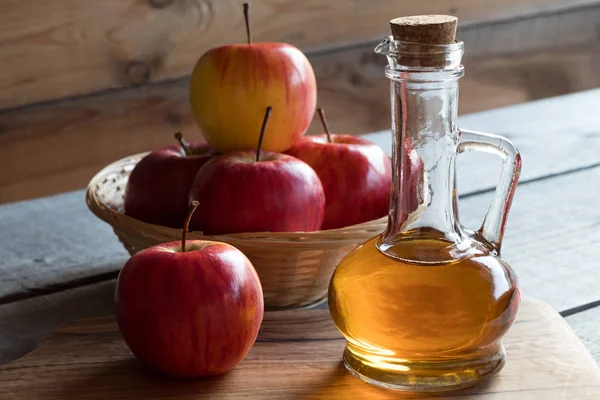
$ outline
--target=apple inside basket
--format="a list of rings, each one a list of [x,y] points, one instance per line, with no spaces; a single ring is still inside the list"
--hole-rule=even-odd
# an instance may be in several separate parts
[[[188,238],[220,241],[228,243],[238,248],[251,260],[260,278],[264,293],[266,310],[293,307],[303,307],[313,305],[326,299],[329,280],[341,258],[361,243],[383,231],[386,225],[387,216],[379,219],[342,228],[309,232],[257,232],[210,236],[203,235],[202,232],[190,232]],[[118,160],[102,169],[89,183],[86,195],[87,205],[96,216],[111,225],[116,235],[130,254],[160,243],[180,240],[182,230],[142,222],[124,214],[124,194],[129,176],[134,166],[148,153],[143,153]]]

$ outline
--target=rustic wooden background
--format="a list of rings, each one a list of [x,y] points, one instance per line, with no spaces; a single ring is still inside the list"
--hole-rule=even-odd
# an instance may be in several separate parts
[[[187,76],[198,57],[211,46],[245,41],[240,0],[0,0],[0,204],[84,187],[93,174],[110,161],[172,142],[172,131],[182,130],[191,141],[201,138],[192,120],[187,100]],[[413,0],[253,0],[252,11],[254,41],[284,41],[297,45],[309,55],[319,82],[319,104],[326,108],[333,130],[355,134],[384,129],[389,126],[388,84],[383,75],[384,58],[371,53],[376,42],[388,32],[388,20],[394,16],[431,13],[450,13],[460,17],[459,37],[466,45],[465,65],[467,74],[461,83],[461,114],[597,87],[600,81],[600,0],[435,0],[424,2]],[[314,123],[311,132],[320,130]]]

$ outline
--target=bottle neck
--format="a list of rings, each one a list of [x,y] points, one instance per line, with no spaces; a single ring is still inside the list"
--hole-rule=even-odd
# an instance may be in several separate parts
[[[416,82],[410,80],[411,73],[405,73],[404,78],[391,80],[393,147],[393,181],[388,226],[379,243],[382,250],[398,241],[423,236],[439,235],[441,239],[459,243],[462,239],[462,232],[458,219],[455,180],[455,161],[458,143],[458,130],[456,125],[458,102],[458,78],[441,81],[420,80]]]

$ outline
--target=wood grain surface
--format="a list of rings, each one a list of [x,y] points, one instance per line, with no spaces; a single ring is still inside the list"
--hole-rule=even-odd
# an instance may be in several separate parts
[[[193,121],[188,103],[187,79],[179,80],[51,103],[0,113],[0,155],[4,168],[0,169],[0,203],[18,200],[83,188],[96,171],[115,159],[172,143],[172,131],[182,130],[192,139],[201,140],[201,136]],[[526,18],[461,28],[458,37],[466,42],[467,50],[465,62],[467,74],[461,81],[460,111],[466,113],[600,86],[600,76],[595,72],[600,64],[600,43],[597,38],[595,21],[600,20],[600,3],[588,6],[544,13]],[[313,53],[310,57],[317,76],[319,88],[319,105],[326,108],[332,129],[339,132],[355,134],[389,128],[389,83],[382,73],[386,58],[373,53],[373,42],[363,46]],[[323,131],[316,120],[308,132],[315,133]]]
[[[112,319],[92,319],[71,324],[59,330],[39,348],[21,359],[0,367],[0,393],[5,400],[20,399],[174,399],[231,398],[374,399],[415,398],[410,394],[401,394],[369,386],[347,373],[341,363],[341,355],[345,342],[333,325],[327,309],[267,313],[257,342],[245,360],[231,372],[215,378],[183,381],[163,377],[147,371],[127,349]],[[572,400],[597,399],[600,394],[600,370],[564,320],[545,304],[532,300],[524,300],[518,319],[504,341],[509,362],[496,378],[475,388],[452,394],[453,399],[540,399],[548,400],[568,398]]]
[[[109,98],[102,96],[60,103],[50,107],[42,106],[16,112],[0,114],[0,158],[3,166],[0,170],[0,203],[23,198],[63,192],[85,186],[91,177],[117,155],[134,154],[138,148],[151,149],[174,143],[173,133],[182,129],[188,141],[203,140],[192,120],[187,97],[187,82],[174,85],[162,84],[120,93]]]
[[[0,264],[0,304],[6,304],[21,300],[116,278],[117,273],[129,256],[108,225],[100,221],[87,209],[84,193],[78,192],[22,203],[0,208],[0,214],[2,241]]]
[[[597,361],[600,365],[600,303],[593,308],[571,315],[566,318],[567,322],[572,326],[575,332],[580,338],[590,353]]]
[[[22,300],[0,305],[0,364],[4,364],[22,356],[34,349],[56,329],[60,326],[78,319],[101,316],[112,315],[114,308],[114,291],[116,280],[112,279],[93,284],[79,286],[44,294]]]
[[[35,0],[29,1],[7,0],[0,7],[0,63],[2,70],[0,77],[0,108],[11,107],[117,87],[137,85],[188,74],[199,55],[212,46],[245,41],[241,8],[239,0],[110,0],[106,1],[74,0]],[[482,3],[476,0],[435,1],[431,2],[359,1],[332,0],[325,2],[318,0],[301,1],[291,0],[255,0],[252,8],[253,34],[256,41],[287,41],[308,50],[373,39],[388,33],[387,21],[397,15],[448,13],[457,15],[464,24],[500,19],[520,17],[538,12],[597,3],[592,0],[571,0],[567,6],[563,0],[495,0]]]

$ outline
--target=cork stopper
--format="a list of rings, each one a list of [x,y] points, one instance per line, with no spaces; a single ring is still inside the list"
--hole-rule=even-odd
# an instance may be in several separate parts
[[[410,50],[403,46],[403,50],[398,54],[397,61],[400,65],[411,67],[444,68],[447,64],[447,53],[435,45],[448,45],[456,43],[457,17],[446,15],[421,15],[396,18],[390,21],[393,39],[398,41],[407,42],[411,45]]]
[[[396,18],[390,21],[393,38],[397,40],[424,44],[437,45],[451,44],[455,42],[458,17],[446,15],[422,15],[420,16],[412,16]]]

